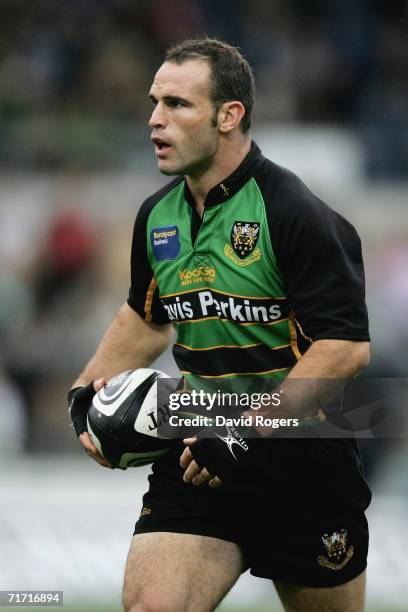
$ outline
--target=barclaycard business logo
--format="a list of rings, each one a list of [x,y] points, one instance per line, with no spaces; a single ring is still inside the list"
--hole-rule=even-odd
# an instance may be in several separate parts
[[[177,226],[168,226],[164,227],[159,227],[151,229],[150,238],[154,258],[158,261],[169,260],[173,260],[177,258],[180,252],[179,230]]]

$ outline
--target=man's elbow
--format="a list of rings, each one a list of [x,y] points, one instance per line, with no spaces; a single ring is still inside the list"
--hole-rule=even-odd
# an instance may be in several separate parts
[[[369,342],[353,342],[353,358],[354,366],[357,373],[366,367],[367,367],[370,361],[370,347]]]
[[[144,322],[145,326],[148,331],[148,336],[151,343],[154,347],[155,351],[157,357],[163,352],[167,349],[174,336],[174,329],[172,324],[156,325],[158,324],[148,323]]]

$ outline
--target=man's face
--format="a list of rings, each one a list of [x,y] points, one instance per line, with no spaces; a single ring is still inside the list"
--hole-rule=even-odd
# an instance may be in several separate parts
[[[152,140],[155,144],[155,151],[158,161],[159,170],[165,175],[189,175],[200,174],[210,167],[217,149],[218,141],[218,130],[216,125],[214,108],[210,98],[210,79],[211,71],[209,63],[205,60],[187,60],[181,64],[169,61],[164,63],[156,74],[149,95],[155,106],[149,124],[152,129]]]

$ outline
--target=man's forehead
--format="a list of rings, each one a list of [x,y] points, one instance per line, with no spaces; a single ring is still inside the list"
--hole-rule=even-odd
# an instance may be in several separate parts
[[[162,96],[173,95],[185,96],[195,94],[207,96],[208,98],[210,86],[210,65],[208,61],[204,59],[193,59],[187,60],[179,64],[174,61],[164,62],[157,72],[154,78],[150,93],[154,95],[158,95]]]

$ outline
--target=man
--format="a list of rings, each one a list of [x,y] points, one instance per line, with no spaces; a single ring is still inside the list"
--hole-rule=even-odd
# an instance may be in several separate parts
[[[172,321],[178,332],[173,354],[188,384],[198,386],[208,380],[230,380],[232,388],[248,375],[271,380],[351,378],[368,363],[368,337],[360,243],[354,228],[307,190],[296,176],[265,159],[249,135],[254,94],[252,69],[236,49],[218,40],[189,40],[170,50],[155,77],[149,95],[155,107],[149,123],[160,172],[178,177],[145,201],[138,215],[133,235],[131,288],[128,301],[121,308],[71,392],[71,415],[82,445],[99,464],[109,467],[90,440],[83,416],[94,392],[116,373],[150,364],[172,340]],[[198,438],[183,441],[155,464],[127,560],[123,600],[126,611],[213,611],[244,570],[273,581],[286,611],[358,612],[363,609],[368,532],[364,512],[371,499],[352,440],[247,439],[244,456],[235,462],[221,438]]]

